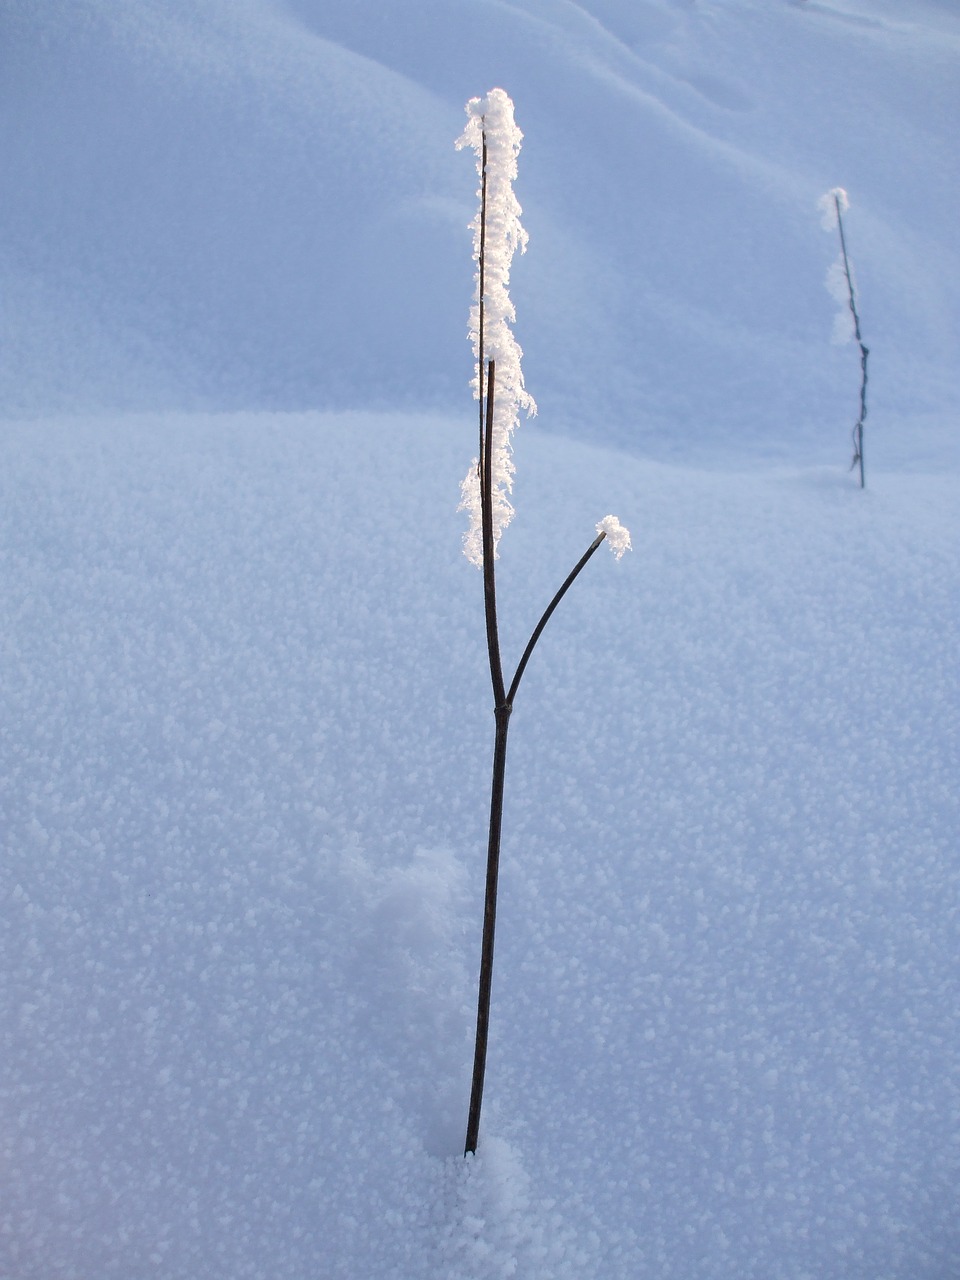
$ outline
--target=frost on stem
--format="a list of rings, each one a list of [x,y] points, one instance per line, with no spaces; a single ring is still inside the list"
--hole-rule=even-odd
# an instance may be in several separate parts
[[[831,338],[832,345],[843,346],[855,337],[854,319],[849,306],[849,289],[842,254],[838,254],[837,259],[829,266],[825,279],[825,287],[839,308],[834,317]]]
[[[855,286],[851,264],[845,258],[842,249],[828,269],[824,283],[829,294],[839,306],[834,318],[831,340],[834,345],[844,345],[855,337],[855,320],[850,303],[850,295]],[[831,232],[840,230],[840,216],[849,210],[849,199],[846,191],[841,187],[836,187],[823,195],[817,202],[817,207],[821,214],[821,225],[825,231]]]
[[[484,392],[484,367],[488,361],[496,361],[496,389],[491,439],[493,536],[495,549],[514,512],[509,498],[514,473],[510,440],[523,409],[529,416],[536,413],[536,403],[525,389],[521,367],[522,352],[510,327],[516,315],[509,294],[510,268],[516,250],[525,251],[528,237],[520,222],[521,209],[513,190],[522,135],[514,120],[514,105],[504,90],[496,88],[484,98],[473,98],[465,105],[469,123],[456,144],[458,149],[472,146],[477,158],[480,207],[471,225],[474,235],[474,252],[477,263],[474,300],[470,311],[469,332],[476,361],[472,386],[478,401]],[[467,510],[471,524],[464,538],[464,551],[470,561],[482,568],[481,502],[477,459],[462,483],[460,510]],[[484,151],[487,157],[484,183]]]
[[[622,557],[625,552],[631,549],[631,542],[629,530],[623,526],[615,515],[608,515],[595,525],[597,534],[603,534],[608,545],[618,560]]]
[[[847,212],[849,208],[849,200],[846,190],[841,187],[836,187],[821,196],[817,203],[817,207],[821,214],[821,225],[825,231],[834,231],[838,225],[838,207],[840,214]]]
[[[840,243],[840,255],[827,273],[826,288],[841,306],[841,312],[834,318],[833,341],[841,344],[854,337],[860,349],[861,376],[859,417],[853,429],[854,454],[851,469],[859,466],[860,488],[865,487],[865,477],[863,451],[863,427],[867,412],[866,396],[868,377],[867,367],[869,351],[863,341],[857,304],[857,296],[852,267],[848,255],[842,214],[850,208],[846,191],[838,187],[826,193],[818,202],[822,224],[826,230],[837,229]],[[844,299],[849,309],[843,309]]]

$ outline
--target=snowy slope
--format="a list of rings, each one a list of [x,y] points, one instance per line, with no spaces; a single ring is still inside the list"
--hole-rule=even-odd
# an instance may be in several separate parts
[[[960,915],[960,762],[956,147],[960,22],[953,4],[919,0],[411,0],[390,7],[359,0],[9,0],[0,11],[0,583],[0,1276],[5,1280],[489,1280],[953,1280],[960,1275]],[[506,663],[608,510],[633,529],[634,554],[596,557],[551,622],[524,680],[511,731],[491,1049],[479,1157],[464,1162],[492,731],[478,575],[462,557],[458,486],[475,448],[466,329],[474,169],[454,148],[467,98],[500,82],[512,93],[525,137],[518,189],[532,243],[512,282],[527,382],[541,413],[516,436],[516,519],[503,540],[498,590]],[[820,228],[817,197],[840,182],[852,196],[847,226],[871,357],[866,493],[845,472],[859,381],[855,349],[830,345],[835,304],[822,285],[838,244]]]
[[[956,230],[959,19],[950,5],[853,0],[838,5],[782,0],[521,0],[411,0],[407,3],[232,0],[12,2],[0,16],[0,145],[8,192],[0,210],[0,293],[4,301],[0,402],[9,414],[80,408],[458,406],[467,370],[461,302],[470,282],[461,233],[472,207],[468,162],[452,150],[466,98],[502,83],[512,95],[527,139],[519,190],[534,248],[515,281],[530,383],[536,386],[545,426],[662,456],[722,451],[826,463],[834,458],[833,421],[851,417],[849,353],[831,348],[822,279],[836,248],[819,228],[815,200],[838,183],[851,191],[850,234],[874,365],[874,424],[887,448],[957,408],[959,256]]]

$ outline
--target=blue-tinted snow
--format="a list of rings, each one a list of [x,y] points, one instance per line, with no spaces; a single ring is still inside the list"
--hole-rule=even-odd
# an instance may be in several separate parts
[[[941,1276],[956,1259],[958,1067],[956,486],[953,477],[878,475],[864,496],[839,469],[743,477],[653,466],[525,429],[518,453],[524,499],[500,568],[507,658],[610,502],[641,532],[623,563],[599,557],[551,625],[517,699],[508,787],[494,1028],[481,1159],[460,1167],[481,889],[489,729],[476,575],[459,554],[454,497],[471,421],[346,415],[8,423],[4,482],[3,1263],[9,1276],[453,1276],[520,1275]]]
[[[960,948],[957,403],[957,17],[947,4],[885,0],[591,0],[581,3],[225,3],[11,2],[0,13],[0,324],[0,924],[0,1275],[11,1280],[357,1280],[585,1280],[943,1280],[960,1275]],[[608,510],[632,528],[634,552],[593,561],[552,621],[523,681],[511,731],[492,1036],[479,1158],[464,1163],[492,729],[478,576],[460,554],[459,483],[475,447],[467,324],[474,169],[454,148],[467,98],[503,83],[526,135],[517,187],[532,242],[512,282],[527,382],[542,412],[516,434],[516,518],[501,546],[500,605],[507,664]],[[816,199],[838,183],[851,193],[847,229],[871,360],[865,494],[845,471],[860,374],[855,349],[829,344],[835,306],[822,284],[839,246],[821,230]]]
[[[546,427],[664,456],[715,455],[717,424],[723,425],[724,455],[833,461],[835,421],[850,416],[849,353],[824,346],[823,275],[835,255],[813,206],[824,191],[841,184],[851,193],[850,247],[861,285],[866,340],[874,352],[874,424],[892,427],[959,408],[960,254],[956,229],[959,20],[946,6],[885,0],[743,0],[419,1],[386,7],[377,0],[140,0],[134,8],[116,0],[10,1],[0,16],[0,142],[5,182],[0,211],[3,349],[0,396],[6,412],[175,408],[459,407],[471,360],[462,338],[472,270],[463,253],[463,228],[474,207],[470,159],[453,151],[466,99],[500,84],[513,96],[525,139],[519,195],[534,249],[513,279],[527,377]]]

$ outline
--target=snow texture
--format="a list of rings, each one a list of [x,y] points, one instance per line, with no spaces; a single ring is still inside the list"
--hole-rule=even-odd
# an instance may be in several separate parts
[[[20,1278],[204,1277],[584,1277],[950,1276],[956,1269],[960,1037],[958,1033],[958,513],[956,476],[876,474],[863,500],[841,469],[741,474],[665,467],[532,431],[523,437],[531,527],[555,519],[549,544],[518,525],[499,579],[506,620],[551,594],[599,501],[643,514],[643,559],[590,565],[539,646],[513,719],[486,1109],[477,1161],[462,1161],[483,887],[489,726],[481,617],[446,500],[463,444],[444,418],[357,415],[163,417],[6,424],[0,529],[3,551],[3,864],[0,1275]],[[558,518],[556,488],[574,475],[582,481]],[[422,509],[436,512],[437,536],[423,541]]]
[[[474,235],[474,254],[478,267],[475,278],[475,298],[470,310],[469,335],[475,356],[474,397],[485,403],[488,366],[493,364],[495,387],[490,431],[491,499],[494,556],[502,535],[514,514],[510,498],[515,470],[511,455],[511,439],[522,411],[535,415],[537,405],[525,389],[521,365],[522,351],[511,329],[517,315],[509,294],[511,264],[517,249],[524,253],[529,239],[520,222],[521,208],[513,190],[523,133],[515,124],[513,103],[502,89],[492,89],[486,98],[472,98],[466,105],[468,124],[456,147],[472,147],[477,157],[480,206],[471,225]],[[473,565],[483,567],[482,510],[478,464],[476,457],[461,486],[461,509],[469,512],[470,526],[464,537],[464,552]]]
[[[960,23],[954,4],[897,0],[404,0],[9,0],[0,7],[0,444],[0,1277],[15,1280],[950,1280],[960,1277],[960,608],[958,55]],[[513,437],[523,495],[497,572],[502,646],[508,668],[602,511],[618,511],[643,555],[593,558],[538,643],[511,720],[489,1060],[478,1155],[464,1160],[489,799],[490,697],[480,592],[461,556],[453,495],[476,436],[462,319],[470,294],[470,184],[453,146],[465,99],[486,84],[509,88],[525,128],[522,201],[534,248],[510,282],[540,416]],[[865,492],[845,470],[854,386],[846,352],[830,347],[816,198],[839,180],[855,195],[852,249],[870,309],[871,467]]]

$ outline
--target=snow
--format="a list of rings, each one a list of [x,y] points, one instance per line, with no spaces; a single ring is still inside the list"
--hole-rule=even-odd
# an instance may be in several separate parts
[[[5,196],[0,212],[0,927],[0,1275],[11,1280],[244,1279],[575,1280],[929,1280],[960,1276],[960,1034],[958,324],[956,11],[930,0],[515,0],[511,3],[160,0],[15,3],[0,15]],[[511,722],[490,1048],[478,1154],[463,1160],[479,952],[492,726],[481,592],[459,553],[458,483],[477,438],[464,327],[471,291],[472,178],[453,147],[465,100],[497,83],[512,95],[526,136],[517,187],[531,244],[511,283],[538,420],[516,436],[516,516],[499,565],[498,604],[506,666],[608,510],[632,529],[635,556],[594,557],[556,612],[529,665]],[[859,383],[848,351],[833,348],[817,195],[841,182],[852,195],[846,226],[872,352],[866,491],[845,470]]]

